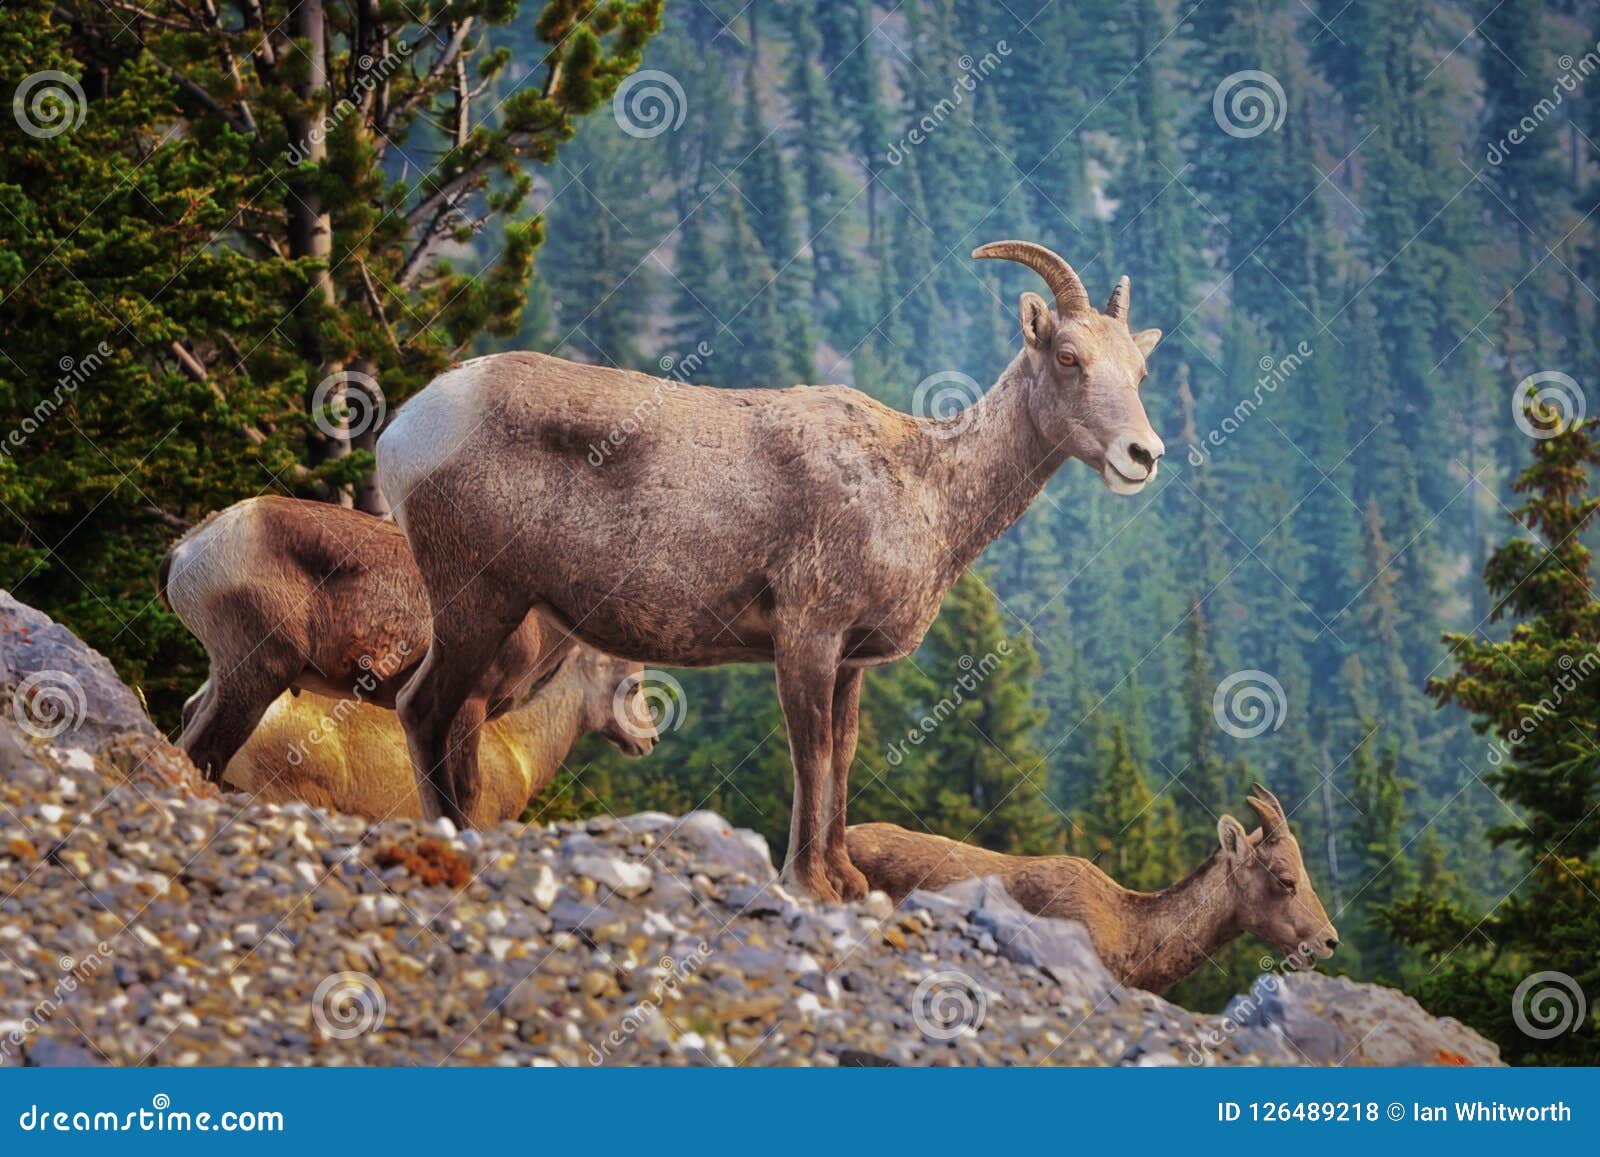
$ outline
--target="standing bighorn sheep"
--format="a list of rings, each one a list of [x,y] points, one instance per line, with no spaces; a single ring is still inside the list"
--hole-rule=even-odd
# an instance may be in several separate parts
[[[1034,915],[1074,920],[1084,924],[1099,956],[1120,982],[1160,993],[1180,981],[1207,958],[1243,933],[1254,934],[1301,963],[1331,955],[1339,937],[1313,888],[1280,802],[1259,784],[1246,801],[1261,820],[1261,828],[1251,834],[1230,814],[1218,820],[1219,849],[1184,880],[1152,894],[1124,889],[1091,862],[1074,856],[1025,857],[1003,854],[881,822],[852,826],[847,834],[850,856],[874,887],[898,902],[915,889],[935,890],[966,879],[996,876],[1020,907]]]
[[[277,696],[290,687],[393,707],[396,693],[423,658],[431,635],[428,599],[403,534],[394,524],[371,515],[320,502],[265,496],[239,502],[214,514],[174,543],[163,560],[158,579],[161,597],[205,647],[210,667],[207,681],[185,707],[181,746],[208,777],[217,779]],[[495,715],[509,709],[537,676],[548,671],[565,651],[564,641],[532,615],[505,631],[506,646],[488,659],[483,675]]]
[[[296,695],[286,692],[274,701],[251,736],[228,763],[222,782],[269,802],[300,801],[374,819],[422,818],[421,805],[402,730],[393,712],[352,699],[334,700],[309,692]],[[485,724],[478,762],[483,785],[468,821],[480,828],[516,818],[550,783],[579,737],[597,731],[630,758],[649,753],[657,737],[638,681],[643,668],[581,646],[571,651],[528,702]]]
[[[1054,293],[1055,312],[1033,292],[1020,298],[1024,347],[983,399],[957,418],[915,419],[846,387],[713,390],[526,352],[475,358],[440,375],[398,412],[377,445],[379,484],[415,554],[431,601],[435,644],[397,702],[428,811],[458,820],[474,808],[476,735],[484,714],[485,671],[529,610],[538,610],[600,650],[649,662],[687,666],[773,661],[796,774],[786,879],[821,899],[864,896],[867,884],[844,847],[847,778],[856,743],[862,669],[906,656],[918,646],[952,584],[987,544],[1018,518],[1068,457],[1089,463],[1115,493],[1135,493],[1154,477],[1164,446],[1149,425],[1137,391],[1160,330],[1129,331],[1126,277],[1099,313],[1070,265],[1040,245],[1010,241],[983,246],[973,256],[1016,260],[1040,273]],[[596,464],[591,447],[612,447]]]

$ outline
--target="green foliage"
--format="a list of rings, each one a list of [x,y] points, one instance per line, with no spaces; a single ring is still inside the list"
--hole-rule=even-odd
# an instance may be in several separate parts
[[[1120,724],[1113,727],[1087,809],[1077,819],[1084,837],[1082,851],[1124,886],[1144,890],[1164,888],[1185,874],[1181,837],[1173,801],[1165,791],[1158,795],[1151,792],[1134,761],[1124,729]]]
[[[1519,617],[1508,638],[1490,641],[1463,634],[1447,635],[1457,669],[1429,686],[1441,703],[1457,703],[1475,715],[1475,730],[1486,739],[1482,779],[1511,807],[1491,838],[1519,850],[1527,870],[1512,891],[1480,915],[1475,907],[1429,889],[1389,905],[1382,916],[1392,934],[1427,951],[1433,965],[1418,982],[1432,1006],[1467,1020],[1493,1036],[1509,1059],[1527,1063],[1593,1064],[1600,1060],[1600,1029],[1594,1013],[1547,1038],[1535,993],[1546,985],[1526,978],[1539,973],[1561,973],[1588,992],[1600,981],[1594,950],[1600,931],[1600,864],[1595,861],[1600,839],[1600,760],[1592,737],[1600,720],[1600,701],[1588,680],[1600,667],[1600,614],[1594,600],[1589,553],[1580,538],[1600,501],[1589,494],[1589,472],[1600,460],[1592,423],[1575,422],[1557,434],[1533,442],[1533,461],[1513,487],[1525,498],[1512,515],[1524,534],[1494,551],[1484,572],[1497,615]],[[1529,414],[1548,425],[1550,414]]]
[[[17,595],[66,620],[145,688],[159,721],[170,725],[203,670],[197,650],[155,598],[153,575],[173,532],[226,503],[271,490],[321,496],[379,508],[372,481],[373,403],[339,387],[354,374],[391,409],[481,337],[515,334],[543,221],[521,212],[535,171],[635,66],[659,20],[660,0],[556,0],[541,7],[496,0],[344,6],[269,0],[210,17],[211,8],[177,6],[160,19],[132,21],[100,2],[6,7],[0,14],[6,92],[37,71],[59,71],[76,80],[62,131],[7,147],[0,156],[0,250],[0,397],[7,415],[30,415],[32,428],[0,465],[5,570]],[[534,26],[539,83],[508,84],[509,53],[492,47],[485,31],[518,23]],[[478,261],[470,245],[489,231],[494,250]]]

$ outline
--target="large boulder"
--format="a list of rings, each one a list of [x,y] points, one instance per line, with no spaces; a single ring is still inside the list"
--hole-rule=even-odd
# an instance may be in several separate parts
[[[98,751],[107,741],[131,733],[153,739],[160,737],[137,696],[121,682],[109,660],[45,614],[16,600],[6,591],[0,591],[0,687],[9,699],[10,718],[25,733],[60,746]]]
[[[218,789],[207,783],[182,752],[166,740],[146,714],[141,699],[120,680],[108,659],[49,616],[0,590],[0,730],[6,733],[0,756],[15,767],[33,747],[49,748],[55,759],[67,761],[117,781],[132,779],[158,782],[194,795],[215,796]]]
[[[1097,956],[1086,929],[1078,922],[1035,917],[1020,907],[998,879],[984,878],[958,882],[939,892],[915,891],[908,895],[902,906],[963,918],[981,946],[1017,963],[1038,968],[1060,985],[1064,995],[1095,1005],[1114,993],[1120,985]]]
[[[1287,1043],[1308,1064],[1354,1066],[1500,1065],[1499,1048],[1454,1018],[1432,1016],[1414,999],[1398,989],[1315,973],[1297,973],[1285,977],[1264,977],[1248,993],[1233,998],[1224,1014],[1224,1022],[1239,1025],[1246,1033],[1264,1033]]]

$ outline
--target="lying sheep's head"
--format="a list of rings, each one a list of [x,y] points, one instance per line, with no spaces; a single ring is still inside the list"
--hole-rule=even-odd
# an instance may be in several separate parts
[[[627,757],[636,758],[649,754],[660,737],[646,696],[643,664],[616,658],[584,646],[573,659],[574,675],[583,691],[584,728],[602,735]]]
[[[1284,810],[1274,794],[1258,784],[1246,800],[1263,824],[1257,832],[1247,834],[1242,824],[1230,815],[1222,816],[1217,827],[1224,857],[1228,860],[1237,909],[1237,921],[1241,930],[1264,939],[1302,965],[1311,963],[1311,958],[1329,958],[1339,943],[1338,933],[1309,880],[1297,840],[1290,830]]]

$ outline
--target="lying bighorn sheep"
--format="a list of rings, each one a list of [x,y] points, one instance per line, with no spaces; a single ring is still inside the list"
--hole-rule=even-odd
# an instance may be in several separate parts
[[[1149,424],[1137,390],[1161,331],[1128,329],[1128,279],[1119,282],[1103,313],[1093,309],[1078,276],[1062,258],[1034,243],[1000,242],[975,250],[974,257],[1016,260],[1040,273],[1054,292],[1055,312],[1034,292],[1020,298],[1024,347],[984,398],[956,417],[922,419],[899,413],[848,387],[716,390],[520,351],[474,359],[441,374],[399,410],[377,444],[379,485],[406,533],[429,593],[437,642],[398,701],[428,812],[457,819],[475,806],[475,733],[483,715],[484,675],[507,633],[535,608],[600,650],[648,662],[687,666],[756,661],[774,662],[796,773],[786,878],[813,897],[860,897],[867,887],[844,847],[847,779],[856,744],[862,670],[912,653],[954,582],[985,546],[1019,517],[1064,460],[1085,460],[1115,493],[1133,494],[1153,478],[1164,447]]]
[[[421,818],[421,806],[402,731],[394,712],[353,700],[334,700],[309,692],[296,696],[284,692],[272,704],[253,733],[228,764],[222,782],[271,802],[300,801],[374,819]],[[580,736],[598,731],[630,758],[649,753],[657,737],[640,689],[641,666],[579,646],[527,702],[485,725],[479,756],[483,787],[468,821],[478,828],[516,818],[547,786]]]
[[[1258,784],[1246,801],[1261,819],[1262,828],[1251,834],[1230,814],[1217,823],[1221,848],[1184,880],[1152,894],[1125,889],[1087,860],[1070,856],[1027,857],[1007,855],[879,822],[854,826],[846,833],[851,860],[864,871],[872,887],[887,892],[897,903],[915,889],[935,890],[971,877],[998,877],[1014,900],[1031,914],[1082,922],[1103,962],[1123,983],[1159,993],[1180,981],[1208,957],[1243,933],[1253,934],[1300,961],[1330,956],[1339,938],[1307,876],[1298,844],[1276,797]]]
[[[181,744],[197,767],[216,780],[278,694],[291,687],[393,707],[395,696],[429,648],[430,612],[422,581],[399,527],[374,516],[321,502],[266,496],[240,502],[216,513],[174,543],[163,560],[158,580],[161,597],[205,647],[211,668],[205,684],[185,707]],[[485,678],[496,715],[520,701],[528,685],[566,653],[566,642],[531,614],[505,630],[506,644],[488,663]]]

